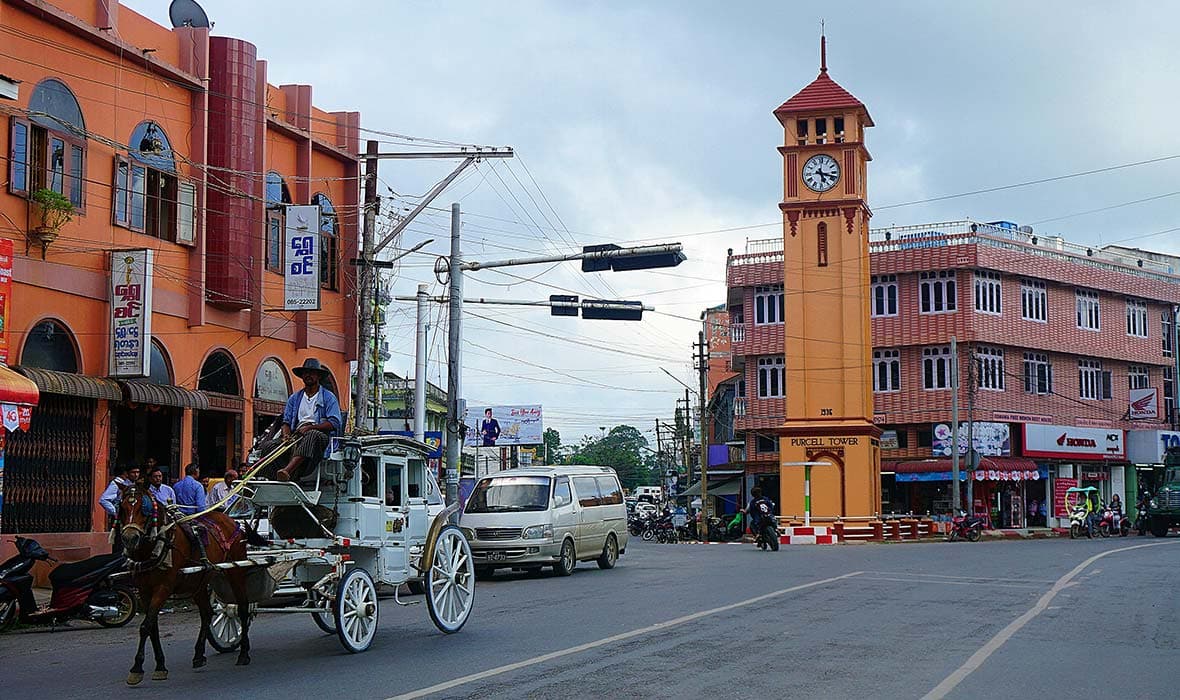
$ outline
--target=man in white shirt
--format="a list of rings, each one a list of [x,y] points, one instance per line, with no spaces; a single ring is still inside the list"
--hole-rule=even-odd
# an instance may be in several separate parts
[[[303,380],[304,388],[291,395],[285,406],[282,428],[282,440],[286,440],[293,434],[299,436],[287,466],[277,471],[276,478],[280,481],[298,480],[304,471],[311,471],[325,455],[332,434],[338,434],[342,426],[342,419],[338,400],[335,395],[321,384],[328,372],[316,358],[307,358],[301,367],[294,368],[292,372]]]
[[[211,493],[211,499],[214,504],[218,504],[221,509],[226,510],[237,500],[237,495],[229,496],[229,492],[233,487],[236,482],[238,475],[236,471],[232,469],[227,469],[225,473],[222,481],[213,486]]]
[[[135,483],[140,478],[140,468],[135,466],[125,465],[120,475],[115,477],[101,495],[99,499],[99,504],[112,519],[117,518],[120,497],[122,489]],[[116,554],[122,552],[122,538],[116,535],[113,539],[112,553]]]

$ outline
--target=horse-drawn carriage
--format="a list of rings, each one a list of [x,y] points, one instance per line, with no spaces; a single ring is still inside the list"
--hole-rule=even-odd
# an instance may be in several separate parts
[[[391,591],[396,602],[399,586],[409,582],[412,589],[425,590],[425,602],[433,623],[446,634],[456,632],[464,625],[472,609],[475,575],[469,546],[460,529],[447,522],[457,505],[431,516],[426,493],[436,487],[426,467],[426,446],[403,437],[383,435],[350,438],[338,442],[310,479],[302,482],[250,481],[235,504],[235,512],[266,508],[273,544],[248,549],[248,559],[218,564],[218,568],[247,568],[247,588],[252,614],[307,612],[324,632],[337,634],[342,645],[350,652],[362,652],[371,645],[378,623],[378,594]],[[221,652],[235,648],[241,636],[240,615],[225,579],[214,576],[211,587],[214,613],[210,628],[210,643]],[[298,604],[279,607],[257,607],[262,602],[295,596]]]
[[[142,483],[124,489],[117,530],[128,553],[133,578],[144,599],[146,612],[135,662],[127,681],[131,686],[143,681],[144,644],[150,637],[156,657],[155,681],[168,678],[158,626],[158,612],[170,596],[193,596],[201,613],[201,625],[192,666],[203,666],[206,639],[220,652],[238,648],[238,665],[250,664],[249,627],[256,614],[267,612],[309,614],[320,629],[337,635],[344,648],[353,653],[367,650],[375,637],[379,618],[379,593],[391,592],[396,603],[402,583],[425,593],[425,603],[434,624],[445,633],[457,632],[469,618],[474,598],[475,572],[469,544],[459,528],[449,522],[458,503],[437,512],[431,490],[438,489],[426,468],[427,445],[403,437],[380,435],[333,439],[330,452],[306,480],[291,482],[261,479],[294,444],[289,439],[254,466],[230,493],[238,497],[226,514],[214,506],[206,512],[181,517],[161,506]],[[251,517],[266,511],[271,540],[248,546],[252,533],[228,516]],[[261,604],[278,599],[292,604],[261,608]]]

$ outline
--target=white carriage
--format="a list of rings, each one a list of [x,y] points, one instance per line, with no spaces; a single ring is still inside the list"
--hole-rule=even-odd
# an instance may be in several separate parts
[[[219,567],[249,567],[249,597],[253,613],[308,613],[324,632],[337,634],[343,647],[353,653],[368,649],[378,628],[380,595],[388,592],[399,605],[413,605],[398,599],[398,587],[408,583],[412,591],[425,593],[425,603],[434,624],[444,633],[456,633],[469,618],[474,598],[475,572],[469,544],[459,528],[448,521],[458,509],[457,503],[439,512],[431,507],[429,495],[437,486],[426,468],[427,445],[400,436],[382,435],[353,437],[333,442],[333,451],[310,478],[299,483],[251,480],[232,510],[266,509],[273,545],[249,549],[249,561],[225,563]],[[238,614],[227,586],[215,577],[213,588],[214,617],[210,627],[210,643],[221,652],[235,648],[241,635]],[[293,598],[295,605],[260,607],[263,602]]]

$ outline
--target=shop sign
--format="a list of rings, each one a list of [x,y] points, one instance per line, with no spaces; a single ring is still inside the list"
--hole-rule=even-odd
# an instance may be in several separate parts
[[[111,346],[109,369],[111,377],[149,377],[152,305],[153,271],[154,251],[147,249],[111,251],[111,297],[110,308]]]
[[[1078,483],[1077,479],[1062,477],[1054,478],[1053,497],[1054,507],[1053,512],[1055,517],[1061,518],[1070,516],[1069,515],[1066,505],[1066,493],[1068,489],[1076,487]]]
[[[13,251],[13,240],[5,238],[0,238],[0,365],[7,365],[9,351],[8,347],[12,281]]]
[[[1131,389],[1129,399],[1128,418],[1132,420],[1159,420],[1158,392],[1157,388],[1144,388],[1142,389]]]
[[[1052,418],[1046,415],[1032,414],[1013,412],[1006,412],[994,411],[991,416],[996,420],[1017,423],[1051,424]]]
[[[899,449],[899,444],[898,435],[896,430],[886,430],[882,432],[880,439],[880,448],[886,450],[894,450]]]
[[[1132,430],[1127,433],[1127,460],[1136,464],[1162,464],[1168,448],[1173,447],[1180,448],[1180,432],[1152,430]]]
[[[1046,425],[1025,425],[1023,431],[1024,435],[1023,454],[1028,457],[1040,457],[1090,460],[1121,459],[1125,456],[1124,445],[1124,431],[1120,429]]]
[[[1108,480],[1109,476],[1106,472],[1088,471],[1084,471],[1080,474],[1082,481],[1104,481]]]
[[[318,206],[292,205],[286,207],[284,290],[284,310],[320,310],[320,240],[319,231],[320,211]]]
[[[977,453],[984,456],[1011,456],[1010,428],[1007,423],[984,422],[975,421],[971,430],[971,438]],[[950,457],[953,434],[950,424],[936,424],[933,429],[933,456]],[[959,429],[959,455],[967,455],[968,422],[961,422]]]

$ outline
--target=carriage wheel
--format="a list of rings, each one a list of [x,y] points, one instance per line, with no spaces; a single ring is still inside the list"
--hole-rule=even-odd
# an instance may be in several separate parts
[[[358,653],[367,650],[371,644],[377,628],[379,607],[375,585],[370,575],[363,568],[357,567],[348,570],[340,580],[334,605],[336,631],[343,646],[351,653]]]
[[[322,612],[315,612],[311,614],[316,625],[324,632],[328,634],[335,634],[337,630],[333,618],[330,613]]]
[[[475,568],[469,544],[459,528],[448,524],[440,531],[434,547],[432,565],[425,578],[427,607],[432,621],[444,633],[454,633],[463,627],[472,609],[474,596]]]
[[[216,594],[210,591],[210,600],[213,610],[213,614],[209,625],[208,642],[218,653],[226,653],[236,650],[241,640],[241,627],[237,605],[223,602]],[[249,607],[252,616],[257,604],[251,603]]]

